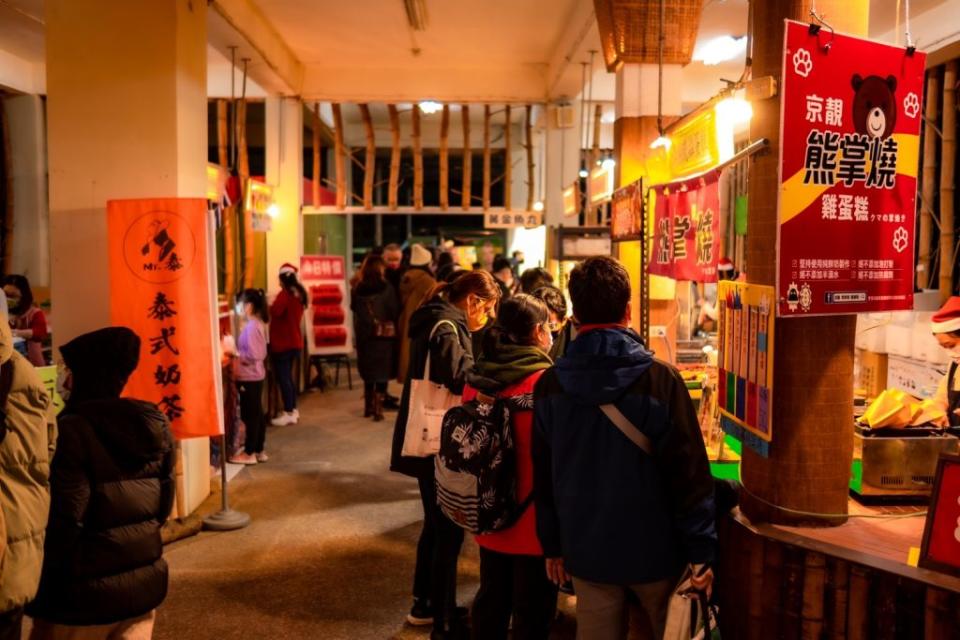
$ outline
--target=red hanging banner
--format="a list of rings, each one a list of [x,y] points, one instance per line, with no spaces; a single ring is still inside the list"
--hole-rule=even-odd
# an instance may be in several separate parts
[[[787,317],[911,309],[913,304],[915,207],[925,54],[822,30],[814,33],[807,24],[787,21],[782,76],[781,137],[777,294],[779,315]]]
[[[668,277],[678,280],[712,283],[717,281],[717,267],[719,256],[720,223],[719,172],[712,172],[705,177],[655,188],[656,198],[653,237],[653,250],[649,270],[650,274]]]
[[[125,396],[154,402],[169,418],[174,435],[181,439],[222,434],[218,380],[219,365],[214,340],[216,334],[215,300],[208,243],[209,225],[206,199],[162,199],[114,200],[107,203],[109,247],[111,321],[113,325],[130,327],[142,340],[139,366],[131,376],[124,391]]]

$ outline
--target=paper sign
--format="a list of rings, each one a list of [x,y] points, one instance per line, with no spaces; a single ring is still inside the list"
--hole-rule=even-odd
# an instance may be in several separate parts
[[[301,257],[300,278],[309,296],[309,303],[305,315],[308,338],[308,350],[311,355],[326,355],[347,354],[352,351],[352,327],[349,321],[349,301],[347,293],[345,263],[343,256],[335,255],[310,255]]]

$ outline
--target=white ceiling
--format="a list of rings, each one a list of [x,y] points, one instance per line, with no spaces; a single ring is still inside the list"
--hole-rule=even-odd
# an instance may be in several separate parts
[[[42,62],[45,53],[43,18],[44,11],[43,0],[0,0],[0,48],[12,55],[30,62]]]

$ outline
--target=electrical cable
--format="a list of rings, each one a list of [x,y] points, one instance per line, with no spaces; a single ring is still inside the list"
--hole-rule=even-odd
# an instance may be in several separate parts
[[[905,31],[906,45],[908,49],[914,49],[914,44],[912,38],[910,26],[910,0],[904,0],[905,12]]]
[[[799,516],[827,519],[856,518],[862,519],[895,520],[926,516],[929,511],[921,511],[902,514],[842,514],[820,513],[794,509],[775,504],[758,496],[748,489],[744,484],[741,475],[740,482],[740,486],[745,493],[762,504],[786,513]]]
[[[665,36],[664,26],[665,20],[665,0],[660,0],[659,7],[659,27],[658,50],[658,108],[657,123],[659,136],[663,137],[664,132],[662,114],[663,70],[663,51]]]

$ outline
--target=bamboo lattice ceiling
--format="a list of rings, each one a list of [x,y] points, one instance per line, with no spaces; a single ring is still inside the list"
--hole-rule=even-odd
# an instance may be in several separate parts
[[[603,53],[608,71],[614,71],[625,63],[656,63],[658,59],[660,0],[594,0]],[[665,64],[687,64],[691,61],[697,36],[703,0],[665,0],[665,7],[663,60]]]

